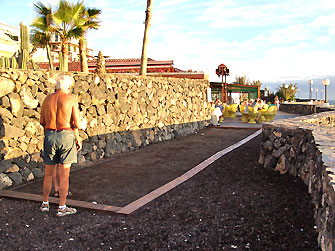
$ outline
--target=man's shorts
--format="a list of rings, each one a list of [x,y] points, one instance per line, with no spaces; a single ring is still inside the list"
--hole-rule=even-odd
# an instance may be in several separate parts
[[[61,131],[46,131],[44,138],[44,148],[43,157],[44,163],[49,165],[64,164],[71,164],[77,162],[77,152],[75,136],[73,131],[69,130],[65,130]]]

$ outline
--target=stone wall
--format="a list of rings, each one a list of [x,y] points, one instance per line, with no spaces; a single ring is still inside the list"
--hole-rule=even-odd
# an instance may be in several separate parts
[[[72,73],[75,81],[73,92],[78,98],[79,107],[82,119],[82,129],[79,134],[83,140],[83,149],[78,154],[78,165],[86,165],[97,159],[108,157],[114,154],[135,150],[150,144],[189,134],[207,125],[210,118],[209,105],[206,101],[206,90],[210,83],[206,80],[197,80],[155,77],[123,76],[107,74],[102,76],[92,74]],[[41,105],[46,95],[55,91],[55,82],[56,76],[44,71],[29,71],[0,69],[0,160],[0,189],[31,180],[37,177],[43,177],[43,166],[41,155],[43,144],[43,129],[39,122]]]
[[[294,114],[309,115],[316,113],[318,113],[328,111],[332,111],[333,109],[326,107],[322,107],[322,104],[320,103],[314,102],[312,105],[306,102],[304,103],[289,103],[285,104],[285,103],[280,104],[279,110],[285,112]]]
[[[282,120],[279,120],[269,123],[263,125],[263,139],[259,163],[266,168],[270,168],[283,174],[287,173],[300,178],[308,186],[308,190],[311,195],[312,202],[314,205],[314,215],[318,232],[319,232],[318,241],[322,250],[334,250],[335,248],[335,183],[335,154],[334,150],[335,132],[335,112],[326,112],[313,115],[305,116]]]

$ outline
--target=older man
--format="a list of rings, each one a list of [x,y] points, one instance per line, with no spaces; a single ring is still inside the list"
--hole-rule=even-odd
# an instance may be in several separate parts
[[[40,208],[42,212],[49,212],[49,197],[52,186],[52,179],[56,174],[57,166],[58,164],[59,188],[59,207],[57,212],[57,216],[63,216],[73,214],[78,211],[74,208],[66,207],[66,199],[68,191],[70,170],[71,164],[77,162],[77,153],[82,147],[78,132],[78,128],[80,124],[80,120],[77,100],[75,96],[69,94],[73,83],[72,77],[65,75],[61,75],[57,77],[56,92],[47,96],[42,105],[40,121],[41,124],[44,128],[44,149],[43,158],[45,166],[45,175],[43,185],[43,202]]]

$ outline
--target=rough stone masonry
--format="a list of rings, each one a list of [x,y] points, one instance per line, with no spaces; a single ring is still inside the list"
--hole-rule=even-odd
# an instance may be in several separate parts
[[[76,81],[72,92],[78,97],[79,107],[82,119],[80,135],[83,140],[83,149],[78,154],[78,165],[84,165],[101,158],[109,157],[113,154],[135,150],[146,145],[192,133],[207,125],[210,118],[209,106],[206,95],[206,90],[209,86],[208,80],[198,80],[156,77],[146,77],[106,74],[102,75],[78,73],[69,73]],[[43,146],[43,129],[39,122],[41,105],[46,95],[54,92],[56,84],[56,74],[41,70],[37,71],[5,69],[1,68],[0,74],[0,189],[25,182],[35,178],[43,177],[43,165],[41,157],[41,153]]]
[[[283,174],[287,173],[299,178],[308,186],[308,190],[311,195],[311,199],[314,206],[314,215],[318,233],[318,242],[322,250],[335,250],[335,244],[335,150],[335,112],[325,112],[312,115],[304,116],[282,120],[275,120],[274,122],[264,124],[262,129],[263,138],[260,156],[259,163],[266,168],[272,169]]]

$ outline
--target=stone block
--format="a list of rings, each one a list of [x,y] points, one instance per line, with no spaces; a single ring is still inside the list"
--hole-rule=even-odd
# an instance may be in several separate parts
[[[10,179],[12,180],[15,185],[18,185],[22,183],[23,181],[22,175],[18,172],[14,172],[16,173],[11,173],[7,174]]]
[[[6,96],[4,96],[0,98],[0,103],[1,107],[5,108],[9,108],[10,106],[10,102],[8,97]]]
[[[21,137],[25,134],[24,130],[21,129],[15,126],[12,126],[6,123],[4,123],[1,128],[0,131],[0,135],[3,137],[8,138],[6,139],[17,138]]]
[[[10,169],[12,165],[12,160],[10,159],[6,160],[1,160],[0,163],[0,173],[3,173]]]
[[[12,115],[16,117],[22,117],[23,113],[24,105],[20,97],[17,93],[11,93],[8,95],[10,102]]]
[[[12,186],[13,185],[13,181],[6,175],[2,173],[0,173],[0,189],[1,189]]]
[[[44,177],[44,171],[40,170],[42,169],[36,168],[32,168],[32,170],[31,170],[33,174],[35,177],[40,178]]]
[[[15,88],[15,83],[11,80],[0,76],[0,97],[2,97],[8,94],[13,92]]]

